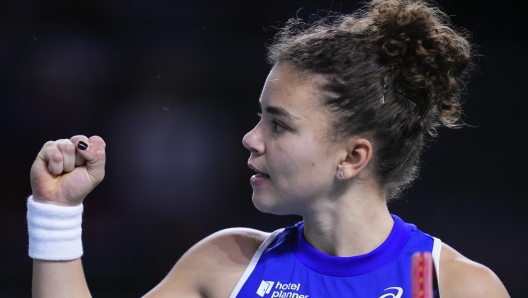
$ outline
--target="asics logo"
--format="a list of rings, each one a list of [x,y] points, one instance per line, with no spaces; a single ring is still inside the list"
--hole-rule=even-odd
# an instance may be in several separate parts
[[[388,293],[381,296],[378,298],[401,298],[403,293],[403,289],[400,287],[390,287],[388,288],[383,291],[391,290],[392,292],[397,291],[396,293]]]

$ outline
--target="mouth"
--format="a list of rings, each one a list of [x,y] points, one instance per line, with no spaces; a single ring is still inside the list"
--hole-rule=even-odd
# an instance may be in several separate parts
[[[261,171],[250,163],[248,163],[248,167],[255,171],[257,173],[253,176],[257,177],[262,178],[269,178],[270,176],[268,174]]]
[[[254,175],[257,177],[269,178],[269,175],[261,172],[256,172],[258,173]]]

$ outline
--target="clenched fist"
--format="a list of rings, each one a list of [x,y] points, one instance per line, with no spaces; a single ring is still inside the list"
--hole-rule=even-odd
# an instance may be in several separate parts
[[[95,136],[89,138],[81,135],[67,139],[63,139],[55,141],[50,141],[44,144],[32,166],[30,177],[33,195],[33,199],[38,202],[66,206],[75,206],[81,204],[86,195],[104,178],[105,172],[105,143],[102,138]]]

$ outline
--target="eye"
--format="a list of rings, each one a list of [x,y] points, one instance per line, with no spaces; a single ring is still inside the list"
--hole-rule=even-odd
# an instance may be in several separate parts
[[[280,133],[286,131],[287,129],[287,127],[280,122],[275,119],[271,122],[273,123],[274,132]]]
[[[275,119],[273,119],[272,121],[271,119],[272,127],[274,132],[279,133],[286,131],[288,128],[288,127],[279,121]],[[263,116],[261,112],[258,112],[257,114],[261,120]]]

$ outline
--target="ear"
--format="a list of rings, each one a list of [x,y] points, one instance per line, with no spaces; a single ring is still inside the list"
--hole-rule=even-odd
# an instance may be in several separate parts
[[[344,155],[342,160],[338,164],[336,175],[337,179],[342,180],[346,180],[357,176],[368,164],[372,157],[373,153],[373,149],[372,145],[370,141],[364,138],[356,138],[348,140],[345,144],[346,155]]]

